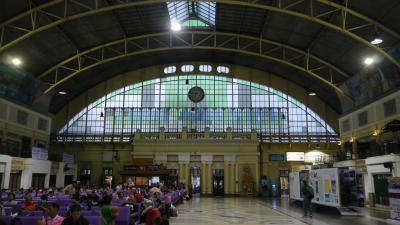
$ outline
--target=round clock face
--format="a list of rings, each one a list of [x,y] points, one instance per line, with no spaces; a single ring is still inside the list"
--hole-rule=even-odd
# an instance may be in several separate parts
[[[199,87],[196,86],[196,87],[191,88],[189,91],[188,96],[191,101],[195,103],[200,102],[203,100],[205,94],[203,89]]]

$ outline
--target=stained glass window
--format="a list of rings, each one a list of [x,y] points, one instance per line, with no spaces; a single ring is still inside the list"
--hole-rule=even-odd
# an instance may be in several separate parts
[[[229,77],[198,74],[193,75],[170,76],[132,84],[108,94],[90,104],[83,110],[75,115],[59,132],[60,136],[87,137],[101,136],[105,137],[124,136],[132,136],[138,128],[143,132],[158,132],[162,126],[166,132],[181,132],[184,128],[191,132],[204,132],[207,127],[212,132],[225,132],[229,126],[233,132],[250,132],[254,130],[268,139],[272,142],[323,142],[337,138],[335,131],[318,115],[299,101],[275,89],[256,83]],[[196,86],[201,87],[205,94],[204,98],[200,103],[195,103],[189,100],[188,95],[189,90]]]

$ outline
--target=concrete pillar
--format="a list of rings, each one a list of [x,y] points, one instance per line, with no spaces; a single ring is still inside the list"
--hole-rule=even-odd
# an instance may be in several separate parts
[[[208,186],[207,190],[207,194],[212,194],[213,192],[213,187],[212,183],[213,184],[212,180],[213,176],[212,171],[212,164],[207,164],[207,170],[206,175],[207,173],[207,181],[206,181]]]
[[[201,174],[202,174],[201,181],[201,185],[203,192],[201,193],[206,195],[208,194],[212,194],[212,169],[213,155],[211,154],[202,154],[201,156],[202,168]]]
[[[205,192],[206,189],[205,187],[206,185],[206,171],[205,166],[207,165],[202,163],[201,166],[200,182],[200,186],[201,192],[202,195],[206,194],[206,190]]]
[[[230,168],[229,166],[231,176],[230,191],[231,194],[235,194],[235,164],[230,164]]]
[[[188,153],[183,153],[178,155],[179,167],[179,178],[181,182],[184,182],[186,190],[188,187],[188,173],[189,175],[188,169],[190,161],[190,154]]]
[[[190,172],[190,170],[189,163],[185,164],[184,165],[184,172],[186,181],[185,184],[185,189],[188,190],[190,181],[190,176],[189,178]]]
[[[239,171],[238,173],[239,168],[237,162],[234,166],[235,166],[235,179],[236,177],[235,182],[235,193],[233,194],[238,194],[239,190],[239,182],[238,184],[239,178]]]
[[[226,194],[234,194],[235,178],[233,171],[233,166],[235,163],[236,159],[236,155],[234,154],[226,154],[224,157],[225,166],[224,171],[224,176],[228,177],[227,178],[225,182],[225,188],[226,186],[225,193]]]
[[[229,165],[230,164],[226,163],[224,165],[224,194],[230,194],[229,190],[230,188],[230,178]]]
[[[357,141],[355,138],[352,143],[352,159],[354,160],[358,159],[357,143]]]

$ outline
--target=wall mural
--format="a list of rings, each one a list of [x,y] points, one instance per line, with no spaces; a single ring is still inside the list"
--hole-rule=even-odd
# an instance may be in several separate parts
[[[378,97],[383,95],[387,92],[391,90],[400,86],[400,72],[398,68],[394,65],[386,61],[383,61],[378,68],[378,65],[374,68],[366,68],[362,70],[357,74],[345,82],[345,88],[354,99],[354,106],[359,106],[373,100]],[[400,59],[400,46],[390,51],[392,55],[395,59]]]
[[[0,62],[0,96],[12,99],[30,105],[40,86],[41,82],[29,74],[20,69],[11,67],[4,63]]]

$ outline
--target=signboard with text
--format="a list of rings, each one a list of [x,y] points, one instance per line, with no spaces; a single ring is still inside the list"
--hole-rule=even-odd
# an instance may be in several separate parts
[[[32,147],[32,158],[34,159],[43,160],[47,160],[48,158],[48,150],[44,148],[36,147]]]
[[[390,207],[390,216],[392,220],[400,221],[400,177],[390,177],[388,180],[388,191]]]
[[[289,161],[304,161],[305,159],[305,153],[303,152],[286,152],[286,160]]]

